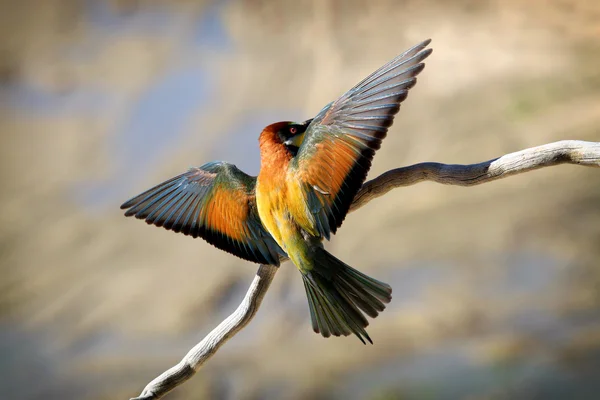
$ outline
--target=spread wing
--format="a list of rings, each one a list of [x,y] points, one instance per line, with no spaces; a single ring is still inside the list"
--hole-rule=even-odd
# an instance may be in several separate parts
[[[124,216],[133,216],[160,227],[195,237],[201,237],[214,246],[244,259],[257,263],[279,265],[279,255],[285,255],[284,251],[279,247],[261,223],[256,207],[255,198],[255,188],[256,178],[248,175],[229,163],[214,162],[192,168],[185,173],[175,177],[152,188],[124,203],[120,208],[127,209]]]
[[[430,55],[433,50],[425,48],[431,41],[427,40],[406,51],[370,75],[334,102],[325,107],[312,121],[306,131],[304,140],[290,166],[289,173],[293,181],[300,182],[300,191],[313,216],[310,226],[302,226],[307,230],[329,239],[331,232],[335,233],[343,221],[356,194],[365,180],[375,153],[379,148],[400,107],[400,103],[406,99],[408,92],[416,83],[416,77],[424,68],[422,61]],[[298,216],[300,221],[305,220],[304,216]]]

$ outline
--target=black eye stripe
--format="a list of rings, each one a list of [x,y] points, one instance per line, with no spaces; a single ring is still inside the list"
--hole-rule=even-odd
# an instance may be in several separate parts
[[[297,125],[289,125],[280,131],[280,135],[286,137],[291,137],[297,134],[302,132],[302,129]]]
[[[291,138],[292,137],[305,132],[307,127],[307,124],[290,124],[279,130],[278,134],[282,142],[283,141],[284,141]]]

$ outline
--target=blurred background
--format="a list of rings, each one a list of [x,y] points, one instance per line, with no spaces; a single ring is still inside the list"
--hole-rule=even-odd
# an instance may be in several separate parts
[[[375,69],[413,44],[431,37],[434,50],[373,165],[371,177],[395,167],[426,161],[473,163],[560,139],[600,140],[600,2],[589,0],[538,1],[420,0],[208,1],[0,0],[0,393],[6,399],[125,399],[137,395],[148,381],[173,364],[238,305],[258,268],[199,241],[123,217],[118,207],[124,200],[190,167],[215,159],[226,160],[255,175],[259,171],[258,135],[263,127],[278,120],[305,120]],[[284,263],[253,322],[218,352],[193,379],[169,395],[168,399],[596,399],[600,388],[600,171],[576,166],[557,166],[469,189],[426,183],[395,190],[351,215],[327,248],[344,261],[394,286],[394,300],[368,330],[376,345],[364,346],[354,337],[323,339],[311,331],[306,298],[297,270]]]

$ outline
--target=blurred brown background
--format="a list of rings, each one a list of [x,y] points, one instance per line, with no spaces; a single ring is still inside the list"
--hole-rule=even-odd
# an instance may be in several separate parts
[[[304,120],[402,50],[431,36],[434,52],[374,162],[371,177],[394,167],[425,161],[468,164],[559,139],[600,140],[600,3],[592,0],[534,1],[411,1],[325,0],[303,1],[207,1],[9,0],[0,3],[0,397],[10,399],[125,399],[137,394],[149,380],[171,365],[238,305],[257,268],[195,240],[122,217],[118,206],[129,197],[192,166],[216,159],[231,161],[251,174],[259,168],[257,137],[262,127],[277,120]],[[328,248],[344,261],[394,286],[394,298],[388,309],[370,325],[375,346],[363,346],[354,338],[323,339],[311,331],[305,295],[297,271],[285,263],[252,324],[225,346],[194,378],[169,396],[174,399],[596,399],[600,389],[600,171],[573,166],[559,166],[468,189],[425,183],[397,190],[350,215]]]

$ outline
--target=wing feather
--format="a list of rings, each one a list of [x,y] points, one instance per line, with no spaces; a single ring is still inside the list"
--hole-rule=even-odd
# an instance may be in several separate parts
[[[143,219],[149,224],[195,237],[201,237],[216,247],[242,258],[256,263],[278,265],[280,255],[286,255],[263,226],[258,215],[255,202],[255,188],[256,178],[245,174],[233,165],[220,162],[215,162],[189,169],[186,173],[179,175],[148,190],[124,203],[120,208],[127,209],[125,215]]]
[[[402,102],[407,98],[408,91],[416,85],[416,77],[424,68],[423,62],[433,51],[426,48],[431,40],[427,40],[413,47],[397,57],[370,75],[334,102],[330,103],[312,120],[305,133],[304,140],[290,166],[289,174],[293,181],[302,186],[300,192],[305,194],[305,201],[313,215],[311,226],[302,226],[306,230],[328,238],[342,223],[356,194],[365,180],[375,153],[380,147]],[[298,220],[307,220],[299,215]]]

